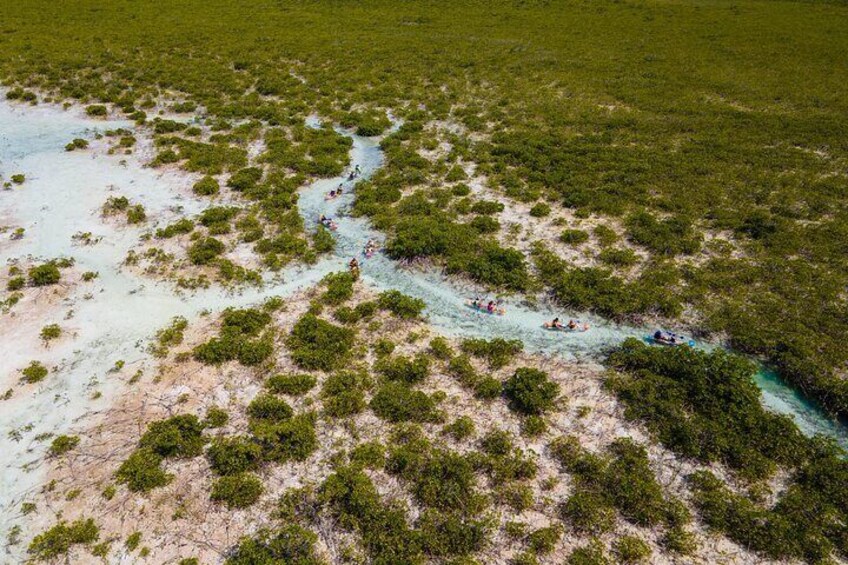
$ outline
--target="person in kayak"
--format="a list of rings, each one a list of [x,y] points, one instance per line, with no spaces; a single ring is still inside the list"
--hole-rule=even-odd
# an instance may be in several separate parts
[[[555,317],[550,323],[549,327],[558,329],[562,328],[562,325],[558,317]]]
[[[495,305],[494,301],[489,301],[487,306],[486,309],[489,313],[494,313],[496,308]]]
[[[569,330],[573,330],[577,328],[577,324],[574,320],[570,319],[567,325],[567,327]]]
[[[358,163],[355,167],[355,175],[358,176],[361,174],[360,166]]]

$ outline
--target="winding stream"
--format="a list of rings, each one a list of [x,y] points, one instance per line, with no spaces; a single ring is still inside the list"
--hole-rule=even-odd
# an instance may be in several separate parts
[[[162,172],[140,166],[137,161],[90,151],[65,152],[62,147],[74,137],[91,138],[95,130],[129,125],[91,120],[54,108],[27,108],[0,103],[0,176],[5,179],[18,172],[26,174],[25,184],[0,193],[0,226],[25,227],[25,238],[12,242],[8,233],[0,235],[0,266],[28,256],[42,260],[72,256],[76,261],[74,272],[99,271],[99,278],[70,289],[57,308],[12,311],[1,318],[0,393],[15,387],[11,400],[0,401],[0,535],[12,525],[28,492],[41,486],[46,442],[35,439],[40,433],[70,433],[82,418],[107,409],[122,387],[119,380],[110,381],[110,368],[122,359],[131,373],[153,365],[144,350],[148,339],[174,316],[197,317],[201,311],[255,303],[267,296],[284,296],[314,284],[329,272],[345,269],[351,256],[360,258],[362,279],[377,289],[395,288],[425,301],[430,323],[440,332],[455,336],[521,338],[529,351],[572,358],[595,358],[627,337],[642,337],[647,329],[620,325],[583,313],[556,311],[544,304],[532,309],[510,302],[506,316],[490,316],[465,308],[464,299],[479,292],[475,287],[447,280],[437,271],[407,270],[380,254],[366,260],[361,249],[369,238],[381,243],[384,237],[364,220],[343,214],[353,201],[352,184],[342,177],[316,181],[301,191],[299,206],[308,226],[324,213],[338,222],[336,252],[308,268],[288,268],[259,288],[248,288],[235,294],[215,287],[183,295],[174,292],[172,284],[143,280],[121,270],[120,265],[143,231],[204,210],[210,201],[192,196],[188,175]],[[772,374],[763,371],[753,377],[762,390],[764,404],[775,411],[792,415],[803,432],[829,435],[848,448],[848,429],[827,417]],[[151,221],[141,228],[116,226],[100,218],[100,208],[109,195],[123,195],[144,206]],[[359,165],[366,178],[381,166],[384,159],[377,140],[352,135],[351,166]],[[556,315],[589,321],[593,329],[584,333],[561,333],[541,331],[541,322]],[[55,370],[38,385],[17,386],[19,370],[36,358]],[[74,336],[45,349],[37,335],[44,325],[58,323]],[[71,238],[77,231],[104,237],[97,245],[75,245]],[[324,195],[343,181],[346,190],[343,197],[327,202]],[[103,396],[92,398],[95,389]]]

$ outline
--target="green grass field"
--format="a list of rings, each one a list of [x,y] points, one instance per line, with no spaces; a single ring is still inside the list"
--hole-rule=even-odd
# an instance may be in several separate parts
[[[515,290],[533,288],[535,272],[563,304],[591,308],[614,318],[656,313],[673,318],[686,306],[694,307],[703,331],[725,332],[737,350],[764,355],[791,381],[836,413],[848,414],[846,285],[848,281],[848,90],[848,6],[843,2],[687,2],[665,1],[575,2],[254,2],[188,1],[179,3],[66,1],[60,4],[23,0],[0,5],[0,72],[12,98],[29,98],[28,92],[47,93],[52,100],[112,104],[131,114],[165,93],[202,105],[214,120],[256,119],[264,125],[295,124],[310,112],[378,132],[385,127],[375,110],[406,119],[407,128],[390,140],[389,165],[371,186],[363,186],[357,208],[394,236],[390,246],[395,256],[430,256],[483,283]],[[626,283],[615,274],[545,260],[533,270],[529,259],[482,242],[491,226],[482,221],[470,229],[447,204],[431,206],[456,163],[473,164],[491,188],[520,201],[548,200],[555,209],[571,208],[578,217],[612,218],[626,226],[628,238],[652,254],[640,278]],[[436,141],[449,141],[454,149],[444,162],[432,163],[412,155]],[[460,124],[462,132],[448,137],[427,127],[439,120]],[[423,187],[424,204],[400,199]],[[708,245],[703,235],[724,234],[723,245]],[[459,238],[469,244],[459,250],[443,243]],[[440,235],[441,241],[421,241],[421,231]],[[707,261],[692,260],[702,248],[710,251]]]

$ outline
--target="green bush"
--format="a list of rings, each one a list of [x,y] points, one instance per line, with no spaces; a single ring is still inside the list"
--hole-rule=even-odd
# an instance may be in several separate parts
[[[89,116],[98,117],[106,116],[108,112],[106,106],[102,105],[91,105],[86,107],[86,112]]]
[[[453,352],[445,337],[436,337],[431,340],[429,346],[429,351],[435,358],[443,360],[449,360],[453,356]]]
[[[31,361],[30,365],[21,370],[23,382],[30,384],[36,383],[42,381],[48,374],[48,369],[39,362],[37,361]]]
[[[521,422],[521,431],[524,436],[529,437],[538,437],[546,431],[547,425],[545,421],[541,416],[535,415],[530,415],[523,418]]]
[[[80,438],[76,436],[61,435],[54,438],[50,446],[48,451],[50,455],[55,457],[60,456],[74,449],[80,443]]]
[[[317,557],[315,550],[317,535],[295,523],[287,523],[275,531],[261,530],[251,538],[243,538],[226,560],[226,565],[255,565],[277,563],[290,563],[300,565],[323,565],[324,561]]]
[[[443,433],[449,435],[458,441],[462,441],[472,436],[475,432],[475,427],[474,422],[469,416],[461,416],[448,425],[443,428]]]
[[[636,444],[628,438],[619,438],[608,445],[606,458],[583,450],[574,437],[562,437],[552,442],[550,446],[552,456],[568,471],[575,474],[581,487],[561,508],[562,516],[578,530],[602,531],[609,526],[613,507],[628,521],[639,526],[648,527],[663,524],[670,527],[682,527],[690,518],[686,509],[678,500],[666,496],[650,467],[645,448]]]
[[[827,562],[835,553],[845,555],[844,537],[848,531],[845,520],[848,510],[845,497],[848,492],[848,462],[838,456],[832,447],[825,447],[807,464],[794,474],[788,486],[771,508],[764,507],[741,495],[733,493],[723,482],[707,471],[698,471],[689,478],[694,496],[694,502],[702,519],[714,531],[722,532],[734,541],[770,559],[798,559],[810,563]]]
[[[419,563],[423,561],[421,550],[421,537],[419,533],[408,526],[403,509],[384,504],[370,479],[359,469],[348,467],[337,470],[323,483],[320,495],[322,501],[327,505],[343,527],[356,530],[360,535],[363,546],[374,563]]]
[[[571,245],[578,245],[586,242],[589,238],[589,234],[583,230],[575,229],[569,229],[562,232],[559,239],[563,243]]]
[[[157,229],[155,236],[160,239],[166,239],[178,235],[191,233],[194,229],[194,223],[187,218],[183,218],[163,228]]]
[[[615,267],[629,267],[635,265],[639,259],[637,255],[630,249],[622,249],[608,248],[603,250],[599,253],[598,258],[602,263]]]
[[[195,359],[207,364],[219,364],[237,359],[243,365],[252,366],[260,364],[273,354],[274,350],[270,334],[254,339],[248,339],[258,336],[263,328],[269,325],[272,317],[266,311],[253,308],[249,309],[229,309],[224,311],[222,315],[222,324],[219,336],[195,347],[192,353]]]
[[[229,421],[229,416],[226,411],[216,406],[212,406],[207,410],[203,425],[207,428],[219,428],[225,426]]]
[[[159,134],[174,133],[184,129],[188,126],[181,122],[167,119],[155,118],[154,121],[154,133]]]
[[[542,414],[552,409],[559,394],[559,385],[549,379],[547,374],[537,369],[524,367],[517,369],[514,373],[504,384],[503,389],[512,409],[525,414],[532,415]]]
[[[626,565],[630,565],[648,562],[652,554],[652,550],[648,544],[638,537],[628,535],[620,538],[614,542],[614,552],[618,562]]]
[[[261,447],[248,437],[224,437],[214,439],[206,454],[212,468],[218,475],[231,475],[256,470],[260,464],[262,453]]]
[[[397,381],[402,381],[408,384],[414,384],[422,382],[430,375],[430,364],[429,359],[425,354],[419,353],[412,359],[403,356],[391,357],[384,357],[375,363],[375,370],[390,380]]]
[[[248,473],[239,473],[237,474],[223,476],[217,479],[212,485],[211,498],[213,501],[223,503],[229,509],[245,508],[255,504],[264,492],[264,488],[260,479],[255,476]]]
[[[271,377],[266,381],[265,385],[267,389],[276,394],[284,394],[294,396],[302,396],[311,390],[315,385],[317,381],[316,377],[308,374],[279,374]]]
[[[536,204],[530,209],[529,214],[533,217],[545,217],[550,215],[551,211],[551,207],[547,203],[541,202]]]
[[[10,178],[11,182],[15,184],[20,185],[24,183],[26,178],[24,174],[13,174]]]
[[[466,556],[480,551],[488,541],[491,527],[487,521],[463,516],[458,512],[442,512],[434,510],[426,510],[420,516],[416,525],[420,533],[424,552],[433,557],[449,557]]]
[[[326,286],[326,290],[322,296],[322,300],[326,303],[332,305],[338,305],[348,300],[353,296],[355,277],[352,273],[348,272],[329,273],[322,281],[322,285]]]
[[[278,423],[290,419],[293,415],[293,410],[287,402],[274,396],[267,394],[260,394],[251,401],[247,408],[247,414],[252,422],[267,422]]]
[[[378,297],[377,302],[380,309],[389,311],[396,316],[403,319],[414,319],[419,317],[426,306],[425,301],[408,296],[396,290],[383,291]]]
[[[515,356],[523,351],[523,343],[519,340],[507,340],[500,338],[495,338],[491,340],[479,339],[466,339],[462,341],[461,346],[462,351],[469,354],[486,359],[491,369],[498,369],[507,365]]]
[[[237,207],[217,206],[206,208],[199,216],[199,221],[204,227],[209,227],[228,222],[238,215],[241,210]]]
[[[493,400],[501,395],[503,385],[499,379],[489,376],[484,376],[474,383],[473,388],[475,397],[482,400]]]
[[[598,540],[594,540],[587,545],[574,549],[566,560],[566,565],[611,565],[611,562],[607,556],[603,546]]]
[[[146,214],[145,210],[143,206],[139,204],[128,207],[126,212],[127,222],[130,224],[137,224],[146,221]]]
[[[312,237],[312,241],[313,251],[317,254],[323,254],[332,252],[335,248],[335,240],[330,230],[329,230],[322,225],[319,225]]]
[[[9,279],[6,287],[8,291],[12,292],[17,291],[23,289],[26,283],[25,277],[21,276],[16,276]]]
[[[362,468],[375,469],[383,469],[386,459],[385,446],[376,441],[358,444],[350,453],[350,462],[352,466],[357,466]]]
[[[594,535],[605,533],[611,531],[615,524],[615,511],[602,496],[586,490],[578,490],[567,499],[561,507],[560,511],[562,519],[577,531]]]
[[[224,244],[219,240],[212,237],[205,237],[194,242],[188,249],[188,257],[192,264],[197,265],[206,265],[224,252],[225,248]]]
[[[217,195],[220,189],[218,181],[213,176],[205,176],[194,184],[192,188],[193,192],[197,195],[206,196],[212,196]]]
[[[69,143],[65,147],[65,151],[73,151],[77,149],[86,149],[90,143],[86,140],[81,138],[75,138]]]
[[[660,540],[662,545],[667,551],[683,555],[690,555],[694,553],[697,548],[697,541],[695,535],[679,526],[675,526],[668,529]]]
[[[30,283],[34,286],[45,286],[58,283],[61,278],[61,273],[55,263],[49,262],[29,269],[28,274]]]
[[[521,513],[533,507],[534,501],[533,489],[529,485],[520,483],[508,483],[498,486],[496,492],[496,499],[499,503],[507,506],[516,513]]]
[[[609,317],[620,318],[630,314],[654,312],[667,317],[676,317],[682,310],[682,300],[675,287],[680,277],[679,271],[671,264],[652,264],[644,269],[638,278],[628,281],[613,275],[609,270],[590,267],[576,268],[542,247],[536,246],[532,252],[542,280],[546,281],[555,300],[562,305],[575,309],[592,310]]]
[[[190,458],[201,454],[205,440],[202,435],[203,425],[195,415],[184,414],[151,423],[139,442],[141,447],[150,449],[162,457]]]
[[[306,314],[298,320],[285,343],[290,350],[292,358],[299,367],[309,370],[331,371],[342,367],[347,360],[355,340],[355,335],[352,330],[336,326],[311,314]]]
[[[291,460],[302,461],[309,457],[318,447],[314,426],[314,414],[302,414],[281,422],[257,421],[251,425],[251,430],[263,450],[263,459],[283,463]]]
[[[48,561],[67,554],[73,545],[84,544],[91,544],[99,538],[99,529],[93,519],[81,519],[69,524],[63,521],[44,532],[35,536],[29,546],[27,552],[34,559],[40,561]]]
[[[701,245],[701,236],[695,233],[690,222],[682,218],[674,217],[662,220],[658,220],[646,211],[630,215],[626,222],[628,234],[632,241],[649,249],[654,252],[666,255],[687,254],[692,254],[698,251]]]
[[[476,214],[489,215],[501,212],[504,210],[504,205],[500,202],[484,200],[476,201],[472,206],[471,211]]]
[[[720,350],[708,353],[688,348],[652,348],[634,339],[625,341],[609,358],[610,365],[626,372],[628,376],[612,377],[607,384],[626,407],[625,416],[630,419],[641,421],[663,445],[681,455],[705,462],[720,461],[748,477],[757,478],[769,475],[774,469],[775,463],[794,464],[804,460],[806,448],[803,437],[789,418],[766,411],[760,402],[760,391],[750,379],[756,368],[748,361]]]
[[[537,554],[547,554],[553,551],[562,534],[561,528],[555,525],[535,530],[527,536],[527,542],[531,550]]]
[[[174,477],[170,474],[165,472],[160,466],[164,458],[150,448],[140,448],[133,452],[120,466],[115,474],[116,481],[120,484],[126,484],[130,491],[146,493],[155,488],[167,485]]]
[[[125,542],[125,546],[129,552],[135,551],[140,543],[142,536],[142,532],[136,531],[128,536]]]
[[[536,463],[525,455],[523,451],[513,445],[512,436],[505,431],[495,430],[485,436],[481,441],[482,449],[486,456],[478,460],[477,465],[497,484],[503,484],[515,481],[522,481],[535,477],[538,469]]]
[[[417,502],[423,506],[445,511],[461,509],[473,515],[473,509],[481,503],[475,490],[476,482],[473,465],[465,456],[446,450],[435,450],[426,457],[422,464],[411,467],[405,470],[402,476],[412,482],[411,491]]]
[[[363,390],[363,375],[347,371],[331,375],[323,382],[321,395],[325,412],[329,417],[348,417],[362,412],[366,405],[365,396]]]
[[[254,187],[261,179],[263,175],[262,169],[255,167],[248,167],[239,170],[230,177],[227,182],[227,186],[238,192],[244,192]]]
[[[130,208],[130,200],[124,196],[109,196],[102,207],[102,213],[106,216],[110,216],[122,212],[127,213]]]
[[[468,225],[481,234],[492,234],[498,232],[500,228],[500,223],[495,218],[488,216],[478,216],[469,221]]]
[[[433,399],[422,391],[412,389],[407,385],[400,382],[390,382],[382,385],[374,395],[370,403],[371,409],[381,418],[391,422],[423,422],[432,421],[437,418],[436,405]]]

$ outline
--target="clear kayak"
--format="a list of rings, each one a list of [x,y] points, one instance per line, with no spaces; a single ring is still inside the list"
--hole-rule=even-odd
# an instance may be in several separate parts
[[[506,309],[502,307],[498,306],[491,310],[488,309],[487,306],[479,303],[475,303],[471,300],[467,300],[465,303],[466,306],[481,313],[492,315],[503,315],[506,313]]]
[[[545,329],[549,331],[556,331],[568,333],[583,332],[587,331],[591,328],[588,323],[577,323],[574,327],[570,327],[567,325],[561,325],[555,326],[550,322],[546,322],[541,326]]]
[[[659,336],[655,333],[645,337],[645,341],[650,344],[671,347],[685,346],[694,347],[695,345],[695,341],[680,335],[669,332],[661,332]]]

